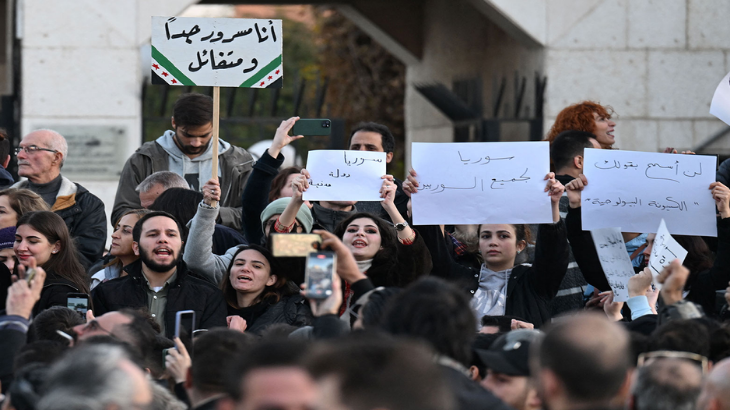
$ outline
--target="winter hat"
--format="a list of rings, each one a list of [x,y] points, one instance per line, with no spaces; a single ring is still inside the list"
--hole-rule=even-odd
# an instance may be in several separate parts
[[[288,204],[290,203],[291,199],[290,197],[283,197],[285,198],[280,198],[270,203],[264,210],[261,215],[262,230],[265,230],[266,223],[272,216],[283,213]],[[302,225],[307,233],[311,232],[313,224],[313,217],[310,210],[306,204],[302,204],[296,216],[296,220]]]
[[[15,240],[16,226],[11,226],[6,228],[0,229],[0,249],[12,248]]]

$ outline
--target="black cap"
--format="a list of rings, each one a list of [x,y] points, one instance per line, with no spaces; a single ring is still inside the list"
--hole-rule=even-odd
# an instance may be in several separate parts
[[[530,329],[519,329],[507,333],[501,336],[490,346],[489,350],[475,349],[476,353],[487,368],[495,372],[515,376],[530,376],[529,359],[530,344],[544,337],[541,331]]]

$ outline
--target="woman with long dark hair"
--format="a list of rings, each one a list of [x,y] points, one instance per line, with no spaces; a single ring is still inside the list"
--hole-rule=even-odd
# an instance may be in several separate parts
[[[221,286],[228,308],[229,326],[235,316],[242,318],[245,322],[245,329],[247,333],[259,334],[267,327],[273,324],[283,323],[298,327],[305,326],[311,324],[312,316],[310,306],[301,294],[299,288],[285,276],[275,258],[267,249],[257,245],[240,246],[234,256],[228,268],[228,275],[223,279]]]
[[[14,246],[13,248],[19,263],[29,268],[33,258],[37,265],[45,270],[47,276],[40,299],[36,304],[33,310],[34,315],[52,306],[66,306],[68,293],[89,293],[89,285],[86,273],[77,256],[77,252],[66,225],[62,218],[53,212],[47,211],[28,212],[18,220]]]

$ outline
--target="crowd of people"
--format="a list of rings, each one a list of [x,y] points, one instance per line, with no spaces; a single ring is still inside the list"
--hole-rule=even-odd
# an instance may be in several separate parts
[[[730,409],[730,193],[721,174],[708,188],[716,204],[718,238],[673,235],[689,253],[682,264],[676,259],[659,274],[659,291],[648,268],[655,232],[622,233],[636,272],[628,281],[628,302],[615,302],[591,236],[581,226],[581,192],[590,182],[583,174],[584,148],[615,149],[613,109],[588,101],[564,108],[548,133],[552,171],[545,176],[543,195],[550,196],[552,223],[537,225],[503,224],[412,226],[411,199],[420,192],[418,170],[411,170],[403,181],[384,174],[379,192],[382,201],[304,201],[304,194],[311,188],[309,171],[300,167],[282,168],[284,147],[303,136],[289,135],[298,116],[281,122],[267,151],[255,161],[247,151],[219,139],[218,158],[212,158],[213,99],[199,94],[183,94],[174,105],[171,128],[156,140],[142,145],[124,164],[111,217],[111,247],[106,251],[107,223],[103,204],[92,192],[62,176],[62,164],[69,154],[65,138],[53,130],[36,130],[23,137],[17,149],[19,183],[6,170],[11,150],[7,135],[0,140],[0,297],[7,303],[0,319],[0,374],[2,409],[270,409],[392,409],[554,409]],[[304,255],[282,256],[291,234],[310,234],[312,256],[327,251],[334,255],[326,294],[315,293],[307,283],[308,262]],[[396,142],[387,127],[370,121],[352,128],[348,149],[384,152],[390,163]]]

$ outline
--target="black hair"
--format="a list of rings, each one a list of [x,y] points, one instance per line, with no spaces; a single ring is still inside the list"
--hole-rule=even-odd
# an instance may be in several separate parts
[[[200,392],[206,394],[221,393],[225,391],[226,380],[227,376],[225,370],[226,366],[233,357],[242,354],[254,344],[255,338],[249,334],[227,329],[213,329],[196,338],[193,344],[191,374],[193,387]]]
[[[268,262],[270,267],[270,275],[276,275],[277,281],[271,286],[267,286],[256,300],[255,303],[265,301],[272,304],[277,303],[284,296],[289,296],[298,293],[300,291],[287,277],[281,269],[277,258],[267,249],[261,246],[253,244],[241,245],[233,255],[223,278],[220,284],[224,298],[229,306],[240,310],[238,305],[236,291],[230,283],[230,272],[234,265],[235,261],[237,255],[246,250],[254,250],[262,254]]]
[[[225,392],[236,401],[241,401],[246,394],[243,390],[244,381],[251,372],[259,369],[283,367],[300,367],[308,346],[301,342],[288,339],[279,339],[277,340],[263,341],[254,345],[237,356],[229,359],[225,379]]]
[[[550,157],[556,171],[557,171],[571,164],[575,156],[584,156],[584,148],[594,148],[590,138],[596,139],[595,135],[589,132],[573,130],[568,130],[560,133],[555,139],[550,146]]]
[[[50,366],[62,358],[68,349],[68,343],[59,342],[54,340],[39,340],[25,345],[19,349],[15,356],[13,363],[13,367],[16,372],[30,365],[37,364],[41,364],[45,366]]]
[[[183,188],[169,188],[160,194],[150,206],[148,209],[154,211],[164,211],[174,216],[181,225],[186,226],[190,220],[194,217],[198,209],[198,205],[203,199],[204,195],[199,192]]]
[[[59,330],[67,334],[71,334],[74,327],[86,322],[79,312],[68,308],[64,306],[53,306],[37,314],[34,319],[28,330],[28,341],[31,342],[42,340],[49,340],[58,342],[68,346],[69,340],[61,336],[56,332]]]
[[[349,140],[348,147],[351,145],[352,138],[354,134],[360,131],[372,132],[380,134],[382,146],[385,153],[390,153],[394,152],[395,146],[395,139],[388,127],[384,125],[373,122],[360,122],[352,129]]]
[[[668,350],[695,353],[703,356],[708,357],[710,353],[710,333],[705,325],[696,320],[690,319],[672,320],[657,328],[651,335],[649,341],[648,351]]]
[[[169,218],[173,220],[176,224],[179,232],[181,236],[181,238],[185,239],[185,232],[179,221],[172,215],[166,212],[162,211],[153,211],[143,216],[138,220],[133,229],[133,241],[139,243],[140,241],[143,226],[146,221],[154,217],[158,217],[160,216]]]
[[[173,107],[173,118],[177,127],[200,126],[205,125],[212,122],[213,118],[213,101],[211,97],[206,95],[195,93],[184,93],[178,98]]]
[[[312,354],[307,361],[307,367],[316,379],[335,379],[338,392],[335,394],[344,408],[358,410],[380,408],[397,409],[446,410],[454,409],[453,396],[440,368],[433,360],[433,352],[425,345],[411,341],[391,339],[376,335],[357,335],[343,338],[314,348]]]
[[[434,277],[427,277],[418,280],[405,289],[390,302],[384,316],[382,327],[385,331],[391,334],[419,339],[430,343],[437,352],[468,366],[471,358],[471,344],[475,336],[476,320],[470,306],[467,296],[453,284]]]
[[[392,298],[400,293],[403,289],[396,287],[385,287],[387,288],[373,290],[369,296],[366,304],[360,308],[359,315],[362,319],[362,323],[365,328],[379,327],[383,321],[383,317],[388,303]]]
[[[690,272],[690,276],[685,284],[685,289],[689,290],[696,277],[702,272],[711,269],[714,263],[714,259],[712,253],[707,244],[700,236],[675,235],[671,236],[688,252],[683,264]]]

